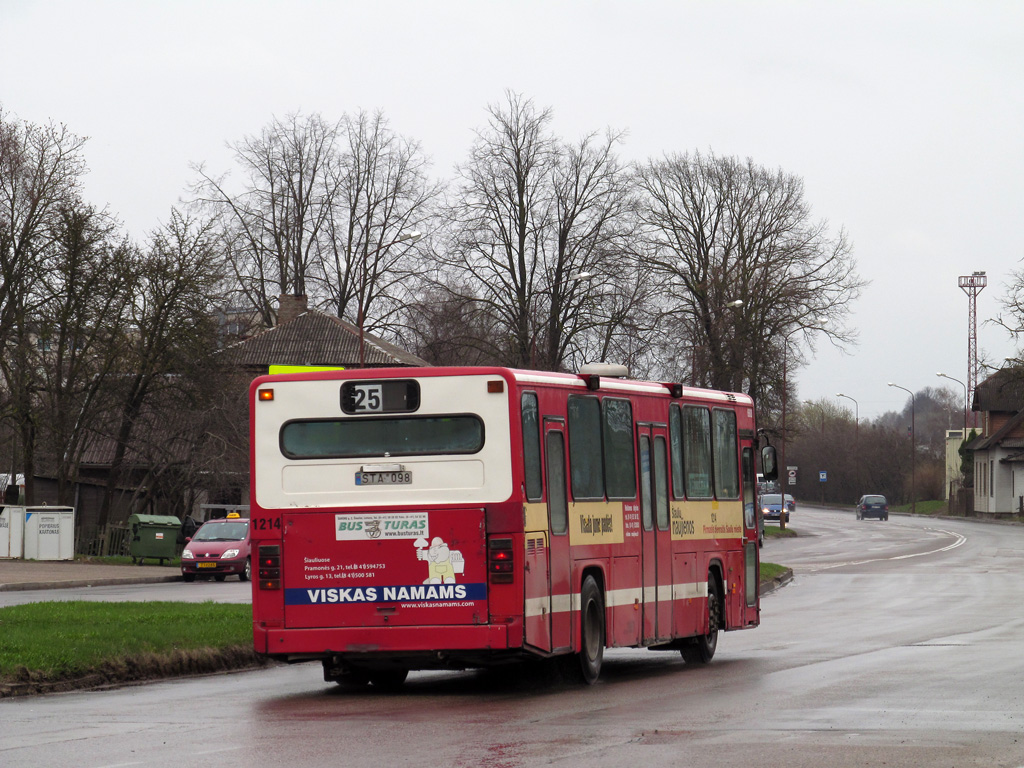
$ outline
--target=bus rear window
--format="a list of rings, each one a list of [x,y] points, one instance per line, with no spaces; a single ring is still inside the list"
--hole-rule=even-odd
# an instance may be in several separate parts
[[[478,417],[470,415],[451,416],[398,417],[386,418],[301,420],[287,422],[282,427],[280,437],[281,450],[286,457],[294,459],[332,458],[378,458],[388,456],[470,454],[480,451],[484,443],[483,423]]]

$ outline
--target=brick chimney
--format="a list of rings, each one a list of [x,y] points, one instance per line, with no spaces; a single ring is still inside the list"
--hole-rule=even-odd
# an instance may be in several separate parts
[[[279,297],[279,308],[277,320],[277,325],[279,326],[296,318],[300,315],[306,312],[308,308],[306,295],[295,295],[281,294]]]

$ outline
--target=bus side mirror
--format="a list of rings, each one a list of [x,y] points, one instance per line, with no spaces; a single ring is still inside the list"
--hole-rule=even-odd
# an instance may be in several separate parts
[[[761,468],[764,479],[768,481],[775,481],[778,477],[778,471],[776,451],[774,446],[769,445],[762,447],[761,454]]]

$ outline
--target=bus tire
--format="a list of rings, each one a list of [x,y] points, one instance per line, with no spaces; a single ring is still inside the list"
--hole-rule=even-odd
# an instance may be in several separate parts
[[[376,688],[386,691],[396,691],[400,689],[406,680],[409,670],[399,668],[397,669],[373,670],[368,673],[369,682]]]
[[[322,662],[324,673],[324,681],[333,682],[344,689],[353,689],[362,688],[370,684],[370,678],[368,672],[361,668],[346,666],[340,666],[325,658]]]
[[[709,663],[712,659],[716,650],[720,619],[721,607],[716,577],[709,573],[708,582],[707,609],[708,613],[708,630],[707,634],[694,638],[680,649],[681,656],[688,664]]]
[[[594,577],[588,575],[584,580],[581,591],[580,612],[580,648],[578,653],[565,657],[566,667],[571,677],[577,681],[589,685],[594,684],[598,679],[602,665],[605,642],[605,616],[603,596]]]

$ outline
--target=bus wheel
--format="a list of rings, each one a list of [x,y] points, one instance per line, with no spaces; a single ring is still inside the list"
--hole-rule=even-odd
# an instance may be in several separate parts
[[[581,624],[581,641],[579,653],[565,658],[566,668],[570,676],[578,681],[589,685],[595,683],[599,676],[603,660],[605,641],[605,617],[603,597],[593,576],[587,576],[583,583],[581,594],[580,620]]]
[[[396,691],[400,689],[404,683],[408,675],[408,669],[387,669],[370,671],[368,675],[369,681],[374,687],[386,691]]]
[[[717,585],[717,579],[709,574],[707,603],[708,611],[708,631],[706,635],[695,638],[680,649],[681,655],[686,662],[691,664],[702,663],[709,663],[712,659],[716,650],[720,619],[721,607]]]
[[[324,659],[322,663],[324,671],[324,681],[333,682],[344,688],[353,689],[365,687],[371,682],[368,672],[364,669],[347,666],[340,666],[334,663],[329,659]]]

